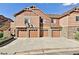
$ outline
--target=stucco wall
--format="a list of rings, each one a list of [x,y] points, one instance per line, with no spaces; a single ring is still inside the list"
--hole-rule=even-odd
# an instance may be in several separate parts
[[[33,11],[38,15],[42,17],[43,21],[44,21],[43,28],[48,29],[46,28],[50,28],[51,23],[50,25],[51,22],[51,18],[40,10],[38,9],[34,9]]]
[[[61,25],[62,29],[60,33],[61,38],[62,37],[64,37],[68,38],[68,25],[69,15],[66,16],[62,18],[61,18],[59,22],[60,22],[60,27]]]
[[[59,24],[60,22],[60,26],[64,27],[68,26],[68,20],[69,16],[70,15],[66,16],[60,19]]]
[[[78,12],[74,12],[70,14],[68,20],[68,26],[79,26],[79,21],[76,21],[76,16],[79,16],[79,13]]]
[[[18,26],[21,27],[26,27],[24,21],[25,21],[25,17],[28,17],[26,16],[30,17],[31,23],[35,25],[37,27],[39,27],[39,16],[38,16],[32,12],[26,11],[16,16],[15,21],[15,26],[18,27]]]
[[[4,36],[5,37],[11,37],[11,33],[8,29],[4,31],[3,30]]]

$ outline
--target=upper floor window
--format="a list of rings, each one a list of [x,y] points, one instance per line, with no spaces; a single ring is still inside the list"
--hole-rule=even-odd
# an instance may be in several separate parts
[[[24,23],[26,27],[27,27],[31,26],[29,25],[30,23],[30,19],[27,15],[24,19]]]
[[[76,21],[79,21],[79,16],[76,16]]]
[[[54,24],[57,22],[55,21],[57,20],[53,19],[52,18],[51,23],[55,23]]]
[[[43,20],[40,16],[40,23],[43,23]]]
[[[31,23],[30,22],[30,18],[25,17],[25,22],[24,20],[25,24]]]
[[[45,18],[43,21],[44,24],[48,23],[48,22]]]
[[[25,24],[28,23],[28,19],[25,18]]]
[[[54,22],[52,18],[51,23],[53,23]]]

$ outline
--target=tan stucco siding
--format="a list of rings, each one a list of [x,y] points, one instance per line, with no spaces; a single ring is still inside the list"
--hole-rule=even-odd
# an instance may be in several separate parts
[[[34,13],[25,11],[26,12],[21,13],[20,15],[16,16],[15,20],[15,24],[16,28],[18,26],[22,27],[20,26],[24,27],[23,26],[25,27],[25,22],[24,24],[25,17],[28,17],[26,16],[30,17],[31,23],[32,23],[37,26],[40,26],[38,25],[39,23],[38,24],[39,16],[35,15]]]
[[[42,17],[43,21],[47,24],[43,25],[44,28],[50,28],[51,18],[40,10],[33,10],[35,13],[41,17]]]
[[[4,35],[4,37],[10,37],[11,36],[11,32],[7,29],[8,30],[3,31]]]
[[[79,21],[76,21],[76,16],[79,16],[79,13],[75,12],[74,12],[72,13],[71,13],[68,19],[68,26],[79,26]]]
[[[35,26],[33,27],[39,27],[39,22],[40,24],[39,20],[39,16],[31,16],[31,24]]]
[[[68,22],[69,16],[64,16],[66,17],[61,18],[59,22],[60,24],[60,26],[64,27],[68,26]]]
[[[11,27],[11,34],[15,34],[15,26],[14,22],[9,23],[11,24],[10,29]]]
[[[79,21],[76,21],[76,16],[79,16],[79,13],[75,12],[72,13],[60,19],[60,24],[62,27],[71,26],[79,26]]]

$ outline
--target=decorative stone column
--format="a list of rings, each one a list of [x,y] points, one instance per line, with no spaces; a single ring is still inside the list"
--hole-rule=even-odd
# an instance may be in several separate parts
[[[16,28],[15,36],[17,39],[18,35],[18,29]]]
[[[38,39],[40,36],[40,29],[38,27]]]
[[[30,28],[27,28],[27,38],[29,38],[30,32],[29,33]]]
[[[51,36],[51,29],[48,29],[48,34],[50,38]]]

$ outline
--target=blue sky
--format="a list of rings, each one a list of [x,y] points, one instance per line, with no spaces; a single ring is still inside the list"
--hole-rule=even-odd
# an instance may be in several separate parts
[[[73,4],[72,2],[72,4],[58,3],[36,3],[38,4],[34,3],[0,3],[0,14],[10,18],[13,19],[14,18],[13,15],[18,12],[24,8],[34,5],[40,9],[44,12],[48,14],[61,14],[65,12],[66,11],[67,11],[76,6],[79,6],[79,4],[75,3],[77,4]]]

